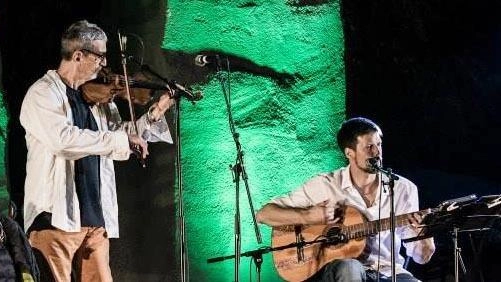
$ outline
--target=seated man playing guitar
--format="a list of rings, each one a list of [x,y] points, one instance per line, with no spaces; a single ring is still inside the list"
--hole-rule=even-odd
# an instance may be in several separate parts
[[[332,239],[326,243],[303,244],[299,247],[288,248],[273,253],[275,265],[280,275],[288,281],[378,281],[391,281],[391,233],[389,229],[390,205],[389,192],[385,184],[389,178],[368,164],[368,159],[382,158],[382,133],[378,125],[367,118],[351,118],[343,123],[337,135],[338,146],[348,158],[348,165],[333,172],[316,176],[288,195],[277,198],[264,206],[257,214],[257,221],[273,227],[273,247],[283,246],[297,242],[310,242],[323,237]],[[396,215],[395,251],[398,256],[395,259],[395,276],[397,281],[420,281],[402,267],[404,259],[399,254],[402,239],[417,237],[420,231],[419,224],[424,216],[419,210],[417,186],[400,175],[394,183],[394,210]],[[429,261],[435,250],[433,237],[404,243],[406,255],[412,257],[415,262],[423,264]]]

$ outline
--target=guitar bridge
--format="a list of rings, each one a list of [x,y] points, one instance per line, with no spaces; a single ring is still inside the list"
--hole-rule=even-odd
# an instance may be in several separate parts
[[[297,248],[297,256],[298,262],[300,262],[304,261],[304,251],[303,246],[304,242],[304,238],[301,233],[301,226],[299,225],[297,225],[293,228],[295,229],[295,233]]]

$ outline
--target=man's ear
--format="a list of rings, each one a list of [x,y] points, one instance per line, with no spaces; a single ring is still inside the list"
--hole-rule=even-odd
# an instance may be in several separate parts
[[[349,148],[345,148],[344,151],[346,157],[348,158],[353,156],[354,154],[353,150]]]
[[[75,51],[72,56],[73,59],[78,62],[81,61],[81,60],[83,56],[83,52],[81,51]]]

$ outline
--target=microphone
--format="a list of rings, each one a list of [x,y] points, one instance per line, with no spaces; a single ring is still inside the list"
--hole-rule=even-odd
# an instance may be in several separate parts
[[[169,84],[172,88],[174,88],[176,94],[174,95],[178,95],[184,97],[188,100],[193,103],[202,99],[203,98],[203,94],[199,91],[197,92],[193,92],[182,85],[174,81],[170,81]]]
[[[391,169],[386,169],[382,167],[382,161],[380,157],[373,157],[366,160],[367,167],[371,170],[375,172],[379,171],[385,174],[390,178],[393,180],[399,180],[399,177],[392,172]]]
[[[195,65],[202,67],[203,67],[208,64],[212,64],[216,63],[218,65],[222,64],[221,63],[221,61],[219,55],[213,55],[215,56],[209,55],[202,55],[200,54],[195,57]]]

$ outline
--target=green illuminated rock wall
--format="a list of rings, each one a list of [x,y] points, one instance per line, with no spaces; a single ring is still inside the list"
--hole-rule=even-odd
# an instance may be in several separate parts
[[[10,197],[9,196],[7,188],[6,172],[5,163],[5,150],[7,131],[8,116],[5,105],[4,106],[3,94],[4,93],[0,92],[0,212],[5,212],[7,209]]]
[[[229,77],[231,84],[231,109],[244,154],[244,162],[253,203],[256,210],[272,198],[293,189],[315,174],[336,168],[344,162],[335,145],[335,133],[345,116],[344,45],[339,1],[188,1],[177,0],[168,2],[163,49],[194,55],[206,51],[224,54],[250,63],[254,67],[232,71]],[[234,242],[235,186],[229,166],[235,164],[236,150],[229,128],[226,104],[217,74],[208,72],[207,82],[197,86],[203,90],[204,98],[194,106],[183,101],[181,121],[183,182],[190,278],[199,281],[233,281],[234,264],[232,260],[209,264],[205,261],[209,258],[234,254]],[[270,227],[260,226],[263,242],[260,246],[256,240],[244,184],[241,180],[239,197],[241,213],[242,253],[270,244]],[[273,267],[271,254],[266,254],[264,258],[261,280],[266,281],[277,281],[278,277]],[[249,269],[250,258],[243,256],[240,267],[241,281],[248,281],[251,274],[254,279],[256,274]],[[227,71],[218,74],[226,77]]]

